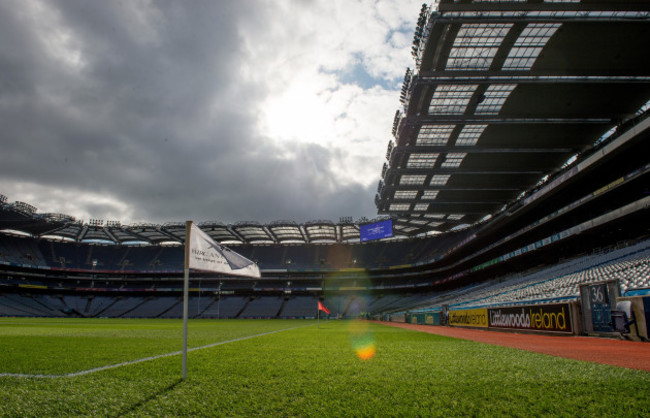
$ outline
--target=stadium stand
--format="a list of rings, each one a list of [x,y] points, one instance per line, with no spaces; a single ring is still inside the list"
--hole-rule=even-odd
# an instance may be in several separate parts
[[[579,297],[579,285],[620,279],[621,293],[633,288],[646,287],[650,278],[650,239],[632,246],[579,258],[533,272],[500,278],[482,285],[463,289],[455,294],[447,294],[428,301],[426,305],[415,308],[440,309],[443,304],[455,309],[504,306],[535,303],[552,303],[569,300],[577,301]]]
[[[299,296],[291,298],[285,298],[285,302],[280,313],[278,315],[279,318],[313,318],[317,316],[316,308],[317,310],[318,297],[312,296]]]
[[[89,317],[97,317],[118,301],[117,297],[101,296],[90,296],[89,299],[89,303],[84,311],[84,314]]]
[[[88,316],[87,313],[91,298],[86,296],[66,295],[62,297],[64,305],[71,311],[78,314],[79,316],[84,317]]]
[[[214,301],[211,297],[190,297],[188,301],[188,315],[192,318],[200,317],[201,313]],[[156,317],[163,318],[180,318],[183,314],[183,310],[182,297],[175,297],[176,303]]]
[[[32,299],[44,307],[50,310],[55,311],[67,313],[69,309],[62,299],[60,295],[37,294],[32,296]]]
[[[162,316],[176,306],[182,303],[182,299],[176,296],[153,296],[148,298],[142,303],[138,305],[133,309],[122,315],[123,317],[138,318],[157,318]]]
[[[277,317],[282,308],[284,302],[284,298],[279,296],[267,296],[251,299],[246,305],[241,313],[236,317],[241,318],[273,318]]]
[[[137,307],[146,302],[146,298],[138,296],[123,296],[118,298],[107,307],[98,313],[97,316],[102,317],[130,317],[129,313],[137,308]]]
[[[405,322],[408,310],[436,310],[566,303],[580,304],[580,285],[615,281],[622,295],[650,293],[650,163],[648,159],[650,84],[650,55],[644,53],[650,29],[650,9],[640,2],[457,2],[444,0],[422,8],[413,43],[414,68],[407,70],[375,201],[379,215],[376,219],[306,222],[278,221],[265,225],[250,220],[228,225],[214,220],[198,224],[210,237],[259,264],[263,277],[254,280],[209,273],[192,272],[201,285],[190,294],[190,316],[200,318],[280,318],[313,317],[318,299],[331,309],[333,317],[386,316]],[[40,214],[34,206],[0,197],[0,316],[101,317],[181,317],[184,223],[148,224],[84,223],[62,214]],[[394,223],[393,238],[360,243],[360,225],[389,219]]]
[[[201,317],[204,318],[218,318],[229,319],[238,318],[240,313],[244,310],[249,300],[249,297],[237,296],[216,296],[206,310],[202,312]]]
[[[26,307],[19,303],[15,303],[15,301],[4,296],[5,295],[0,295],[0,315],[5,316],[25,317],[28,316],[58,316],[54,313],[50,312],[44,312],[40,310],[36,310]]]
[[[37,299],[28,294],[4,294],[2,298],[2,305],[7,307],[11,310],[22,312],[17,316],[51,316],[60,317],[65,316],[61,311],[51,308],[44,304],[39,302]]]
[[[440,256],[444,250],[447,241],[452,243],[463,238],[458,236],[452,236],[430,240],[408,240],[404,241],[346,244],[331,243],[327,244],[247,245],[233,246],[234,250],[252,260],[256,260],[260,267],[265,270],[315,270],[319,269],[334,270],[358,268],[371,269],[379,269],[396,265],[425,262]],[[2,261],[13,263],[91,271],[178,271],[182,269],[183,261],[183,247],[97,245],[43,240],[36,242],[27,238],[20,238],[4,235],[0,239],[0,244],[4,248]],[[25,249],[29,249],[29,255],[15,255],[26,254]]]
[[[0,241],[0,260],[10,263],[25,264],[36,266],[41,266],[46,265],[45,261],[40,251],[35,245],[36,244],[33,240],[25,238],[13,237],[9,237],[9,236]]]

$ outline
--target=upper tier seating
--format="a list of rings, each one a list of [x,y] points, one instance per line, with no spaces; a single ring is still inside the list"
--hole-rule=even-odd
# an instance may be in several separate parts
[[[580,285],[611,280],[620,280],[621,294],[630,289],[646,287],[650,286],[650,239],[629,247],[623,248],[612,251],[585,256],[530,273],[499,278],[483,284],[471,286],[429,300],[426,304],[432,307],[441,307],[444,303],[451,309],[461,309],[479,307],[488,307],[527,303],[550,303],[579,299]]]

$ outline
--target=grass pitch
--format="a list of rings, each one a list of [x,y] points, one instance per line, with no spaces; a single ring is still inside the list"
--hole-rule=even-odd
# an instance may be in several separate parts
[[[189,325],[189,346],[194,347],[275,331],[282,331],[190,352],[188,356],[188,381],[181,381],[181,356],[177,355],[75,377],[46,378],[0,377],[0,416],[47,416],[60,415],[109,416],[439,416],[650,416],[650,373],[570,360],[373,324],[360,325],[350,321],[321,321],[320,328],[312,321],[264,320],[194,320]],[[181,350],[182,322],[177,320],[39,319],[0,318],[0,373],[47,374],[65,374]],[[372,358],[362,361],[354,350],[360,340],[377,348]]]

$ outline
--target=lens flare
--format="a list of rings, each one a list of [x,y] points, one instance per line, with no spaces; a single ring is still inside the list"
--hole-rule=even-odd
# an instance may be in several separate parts
[[[368,360],[374,357],[376,350],[376,346],[372,332],[368,329],[368,323],[362,321],[352,320],[349,327],[351,344],[354,351],[358,358],[362,360]]]
[[[337,253],[341,263],[340,267],[336,262],[330,263],[342,269],[328,276],[324,284],[325,298],[333,312],[339,319],[349,319],[348,326],[351,347],[358,358],[363,361],[371,360],[376,354],[377,349],[374,337],[369,327],[369,323],[358,318],[367,318],[369,313],[367,293],[371,285],[366,273],[357,268],[347,270],[345,260],[350,258]]]
[[[358,349],[356,353],[359,359],[364,360],[368,360],[374,357],[375,351],[375,349],[374,344],[373,346],[366,348],[368,349],[359,350]]]
[[[366,346],[355,348],[355,352],[358,358],[362,360],[368,360],[374,357],[376,351],[376,347],[374,343],[374,342]]]

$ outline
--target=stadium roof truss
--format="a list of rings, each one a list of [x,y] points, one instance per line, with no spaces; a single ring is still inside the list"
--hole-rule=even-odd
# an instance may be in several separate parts
[[[34,236],[79,242],[88,242],[100,244],[155,245],[183,245],[185,237],[185,222],[171,222],[160,225],[145,223],[124,226],[116,222],[107,222],[99,221],[84,223],[66,215],[58,214],[37,214],[34,206],[29,214],[23,210],[19,202],[9,203],[3,200],[0,204],[0,231],[16,231]],[[266,225],[248,221],[229,225],[216,221],[209,221],[198,223],[199,227],[216,241],[223,244],[304,244],[315,243],[358,242],[360,237],[359,223],[346,220],[336,223],[325,220],[316,220],[301,224],[291,221],[276,221]],[[363,219],[358,222],[367,222]]]
[[[646,53],[650,32],[650,4],[646,2],[508,1],[460,1],[442,0],[431,7],[423,7],[414,38],[415,70],[407,69],[400,99],[403,106],[397,113],[375,201],[379,213],[396,218],[396,230],[407,235],[442,232],[472,225],[490,217],[559,170],[572,157],[592,148],[604,134],[632,117],[650,99],[650,55]]]
[[[307,239],[303,230],[297,223],[290,221],[275,221],[268,228],[272,234],[276,242],[283,243],[306,243]]]
[[[337,232],[337,227],[333,222],[329,221],[321,220],[323,221],[311,221],[306,223],[304,227],[305,231],[311,242],[336,242],[338,237]]]
[[[238,235],[226,225],[220,222],[216,221],[212,221],[208,222],[202,222],[197,225],[213,239],[218,242],[223,243],[225,242],[230,243],[239,243],[244,242],[242,237]]]

